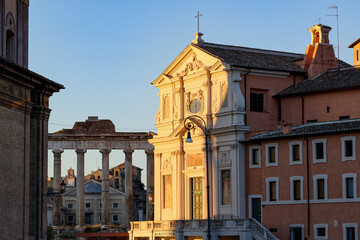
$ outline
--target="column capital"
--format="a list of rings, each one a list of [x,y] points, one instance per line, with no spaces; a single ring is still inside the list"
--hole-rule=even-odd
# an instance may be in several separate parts
[[[75,148],[75,152],[80,153],[86,153],[87,151],[87,149],[83,148]]]
[[[101,148],[98,150],[102,153],[106,153],[104,154],[109,153],[113,150],[112,149],[102,148]]]
[[[123,152],[126,154],[132,154],[134,151],[134,149],[128,148],[124,149],[123,148]]]
[[[154,149],[145,149],[145,152],[147,155],[154,154]]]
[[[61,148],[53,148],[52,151],[54,154],[60,154],[64,152],[65,151]]]

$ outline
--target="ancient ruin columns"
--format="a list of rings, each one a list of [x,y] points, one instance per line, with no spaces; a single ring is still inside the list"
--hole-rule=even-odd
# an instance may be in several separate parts
[[[84,191],[85,193],[84,184],[84,154],[86,153],[86,149],[76,148],[75,150],[77,154],[77,178],[76,183],[77,203],[76,211],[77,217],[77,225],[80,229],[84,227],[85,223],[84,204],[85,204],[84,197]]]
[[[146,220],[148,221],[153,220],[154,214],[153,207],[153,203],[150,203],[149,198],[150,193],[154,198],[154,153],[152,149],[149,150],[145,150],[145,152],[147,156],[147,190],[146,197],[147,195],[146,204]]]
[[[61,197],[60,193],[61,189],[61,154],[62,154],[64,150],[60,148],[58,149],[52,149],[52,151],[54,155],[54,170],[53,174],[54,178],[53,183],[53,192],[55,193],[54,197],[53,214],[53,225],[56,226],[60,226],[61,224]]]
[[[128,215],[129,219],[129,221],[132,221],[133,217],[133,197],[132,178],[132,154],[134,151],[134,149],[124,149],[125,157],[125,189],[126,207],[126,214]]]
[[[102,211],[102,225],[107,227],[110,223],[110,217],[109,210],[110,206],[109,197],[109,155],[111,151],[111,149],[99,149],[102,154]]]

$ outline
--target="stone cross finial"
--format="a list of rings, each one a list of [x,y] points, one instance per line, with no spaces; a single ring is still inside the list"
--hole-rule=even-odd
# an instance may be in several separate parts
[[[203,15],[198,12],[200,11],[198,11],[196,16],[194,17],[197,18],[197,32],[199,32],[199,25],[200,17]]]

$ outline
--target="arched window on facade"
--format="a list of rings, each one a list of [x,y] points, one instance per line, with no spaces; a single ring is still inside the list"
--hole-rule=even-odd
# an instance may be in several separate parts
[[[7,26],[6,35],[6,45],[5,54],[6,58],[12,61],[15,61],[16,52],[16,48],[15,29],[15,25],[14,18],[11,12],[9,12],[6,16],[6,28]]]
[[[15,61],[15,35],[13,31],[9,29],[6,32],[6,58],[12,61]]]

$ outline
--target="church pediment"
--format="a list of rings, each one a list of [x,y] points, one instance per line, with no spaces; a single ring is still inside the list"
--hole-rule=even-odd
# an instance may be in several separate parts
[[[219,59],[216,58],[207,53],[200,50],[196,48],[189,44],[185,49],[169,66],[156,80],[151,83],[157,86],[157,85],[161,85],[166,84],[178,79],[180,77],[186,76],[191,74],[195,74],[202,71],[207,70],[209,71],[216,65],[220,62]]]

